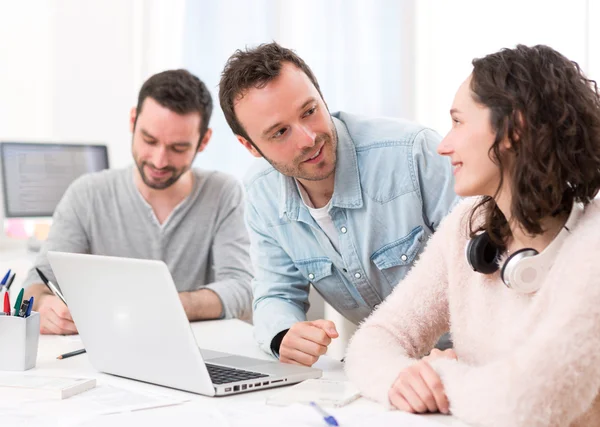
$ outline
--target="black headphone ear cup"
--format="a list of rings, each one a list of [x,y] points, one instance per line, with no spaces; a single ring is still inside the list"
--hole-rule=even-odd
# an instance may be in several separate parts
[[[492,241],[488,234],[484,232],[471,239],[467,247],[467,260],[474,271],[484,274],[491,274],[498,270],[497,260],[499,255],[499,249]]]

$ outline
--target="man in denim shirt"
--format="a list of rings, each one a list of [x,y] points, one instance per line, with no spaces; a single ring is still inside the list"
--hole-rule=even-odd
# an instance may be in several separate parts
[[[255,271],[254,285],[254,321],[257,340],[264,350],[280,356],[280,361],[310,366],[326,351],[331,339],[338,336],[335,325],[327,320],[306,321],[309,288],[312,284],[326,301],[353,323],[358,323],[370,314],[406,275],[428,238],[455,202],[451,164],[435,152],[441,138],[432,130],[398,119],[369,119],[340,112],[330,115],[316,80],[309,67],[293,52],[273,43],[235,53],[227,62],[220,83],[220,102],[228,123],[240,142],[255,156],[266,159],[251,169],[246,178],[247,202],[246,217],[251,239],[251,254]]]

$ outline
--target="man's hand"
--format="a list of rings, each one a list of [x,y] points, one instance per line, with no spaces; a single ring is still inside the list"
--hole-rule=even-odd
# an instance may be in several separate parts
[[[430,354],[402,371],[388,392],[388,397],[391,404],[400,410],[407,412],[413,413],[436,412],[449,413],[449,403],[441,380],[439,376],[428,363],[434,360],[441,358],[457,359],[456,353],[451,349],[443,351],[434,349]]]
[[[337,338],[339,335],[333,322],[321,319],[313,321],[299,322],[293,325],[284,336],[279,349],[280,361],[284,363],[298,364],[311,367],[317,361],[320,356],[326,353],[327,347],[331,342],[332,338]]]
[[[56,296],[47,294],[44,294],[38,297],[37,306],[37,310],[40,314],[40,332],[43,334],[69,335],[78,333],[77,329],[70,314],[69,310],[65,304]]]

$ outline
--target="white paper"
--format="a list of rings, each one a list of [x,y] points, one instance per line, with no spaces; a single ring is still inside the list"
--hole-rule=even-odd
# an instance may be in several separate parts
[[[175,405],[180,404],[186,400],[163,396],[155,393],[139,392],[107,385],[100,385],[95,388],[65,400],[44,399],[11,401],[7,399],[0,403],[0,410],[2,414],[2,422],[6,420],[17,421],[13,425],[58,425],[62,426],[75,425],[89,419],[102,415]]]
[[[228,426],[232,427],[243,426],[279,427],[323,427],[327,426],[321,415],[313,408],[307,405],[295,404],[284,408],[262,405],[237,405],[219,410]],[[334,416],[340,427],[362,427],[366,426],[389,427],[440,427],[442,424],[423,416],[415,415],[397,411],[373,412],[368,413],[352,411],[342,408],[326,410],[330,415]]]

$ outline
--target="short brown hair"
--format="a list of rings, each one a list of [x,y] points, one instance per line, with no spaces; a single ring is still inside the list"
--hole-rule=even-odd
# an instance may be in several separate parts
[[[503,184],[504,170],[510,175],[512,199],[511,215],[531,236],[543,233],[541,222],[543,218],[569,212],[575,201],[587,204],[594,198],[600,188],[600,96],[596,82],[587,78],[577,64],[548,46],[540,45],[530,47],[519,45],[514,49],[505,49],[473,61],[473,69],[470,87],[475,101],[489,108],[491,125],[497,136],[489,152],[490,158],[499,165],[501,179],[496,196]],[[484,197],[472,210],[469,223],[471,238],[479,231],[487,231],[496,244],[503,245],[510,234],[509,224],[492,197]],[[507,136],[511,144],[510,154],[512,161],[508,170],[500,151],[501,141]],[[481,208],[485,220],[482,226],[474,227],[476,212]]]
[[[262,44],[254,48],[246,48],[246,50],[236,50],[228,60],[221,75],[219,87],[219,101],[227,122],[234,134],[239,135],[251,142],[251,140],[235,114],[234,107],[235,102],[241,98],[249,88],[263,88],[280,74],[283,64],[287,62],[293,64],[306,74],[322,97],[318,82],[308,65],[292,50],[283,47],[275,42],[266,44]]]
[[[138,96],[137,110],[137,115],[141,114],[143,103],[146,98],[150,97],[164,107],[176,113],[182,115],[194,112],[199,112],[201,117],[200,132],[200,142],[208,128],[213,108],[212,98],[205,84],[197,77],[186,70],[182,69],[169,70],[153,75],[143,84]]]

